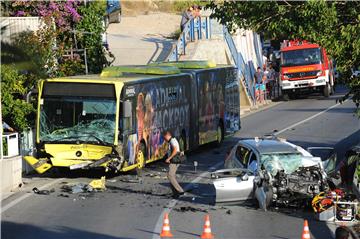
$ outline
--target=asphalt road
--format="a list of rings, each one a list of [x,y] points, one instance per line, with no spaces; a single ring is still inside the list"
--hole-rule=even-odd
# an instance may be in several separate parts
[[[226,149],[240,137],[250,137],[259,136],[276,131],[278,135],[302,146],[335,146],[340,158],[348,147],[360,141],[360,120],[353,115],[354,105],[351,101],[335,106],[334,96],[328,100],[316,95],[307,98],[286,102],[282,102],[268,109],[249,115],[242,119],[242,130],[234,137],[227,140],[221,148],[208,145],[192,153],[187,164],[183,166],[179,172],[180,181],[193,188],[191,192],[177,200],[168,199],[169,189],[164,170],[167,166],[162,163],[153,163],[144,171],[142,183],[137,182],[135,175],[108,176],[106,192],[70,194],[62,191],[61,187],[70,183],[89,182],[91,177],[99,177],[99,172],[80,172],[72,173],[70,178],[64,178],[66,174],[53,174],[42,177],[33,176],[26,179],[27,183],[23,189],[2,202],[1,236],[6,239],[79,238],[89,239],[94,238],[110,239],[121,238],[159,238],[163,213],[169,212],[171,229],[175,238],[198,238],[202,231],[204,216],[206,212],[210,214],[212,230],[216,238],[301,238],[303,218],[309,219],[310,229],[313,238],[321,239],[332,238],[335,225],[316,222],[310,210],[298,209],[274,209],[265,213],[250,204],[232,205],[214,205],[214,190],[210,183],[208,171],[216,165],[221,167]],[[36,195],[30,189],[35,185],[43,185],[49,183],[48,188],[55,190],[49,195]],[[196,172],[193,166],[194,161],[200,162]]]

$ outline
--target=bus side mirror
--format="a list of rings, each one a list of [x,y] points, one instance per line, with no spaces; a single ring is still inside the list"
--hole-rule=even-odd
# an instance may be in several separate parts
[[[132,115],[132,105],[130,101],[124,101],[122,105],[122,110],[124,119],[125,118],[130,118]]]

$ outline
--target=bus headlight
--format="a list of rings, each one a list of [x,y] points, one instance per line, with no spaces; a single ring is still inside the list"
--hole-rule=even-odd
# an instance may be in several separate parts
[[[323,75],[323,71],[317,71],[319,72],[315,75],[319,76]]]

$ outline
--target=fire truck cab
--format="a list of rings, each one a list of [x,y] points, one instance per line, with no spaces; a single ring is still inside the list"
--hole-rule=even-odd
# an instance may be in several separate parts
[[[326,97],[327,97],[334,92],[334,84],[335,80],[333,64],[332,60],[328,58],[325,49],[316,44],[310,43],[306,41],[284,41],[281,46],[281,55],[280,84],[284,98],[294,98],[301,93],[305,92],[320,91]]]

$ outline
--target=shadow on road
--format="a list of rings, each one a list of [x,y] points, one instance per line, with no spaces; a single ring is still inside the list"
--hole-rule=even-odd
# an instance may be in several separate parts
[[[147,42],[151,42],[155,44],[156,48],[154,52],[150,58],[148,62],[148,64],[152,62],[161,62],[165,61],[167,57],[172,49],[172,46],[174,41],[170,39],[159,38],[153,37],[147,37],[142,39],[142,40]],[[160,54],[159,52],[160,50]],[[156,60],[155,58],[156,56]]]
[[[22,239],[24,238],[29,239],[45,239],[49,238],[54,239],[65,239],[63,238],[72,239],[82,238],[91,239],[133,239],[133,238],[117,236],[117,237],[92,232],[66,227],[60,227],[52,229],[46,228],[46,226],[43,228],[37,226],[26,224],[15,223],[6,221],[2,221],[1,224],[1,238]]]

